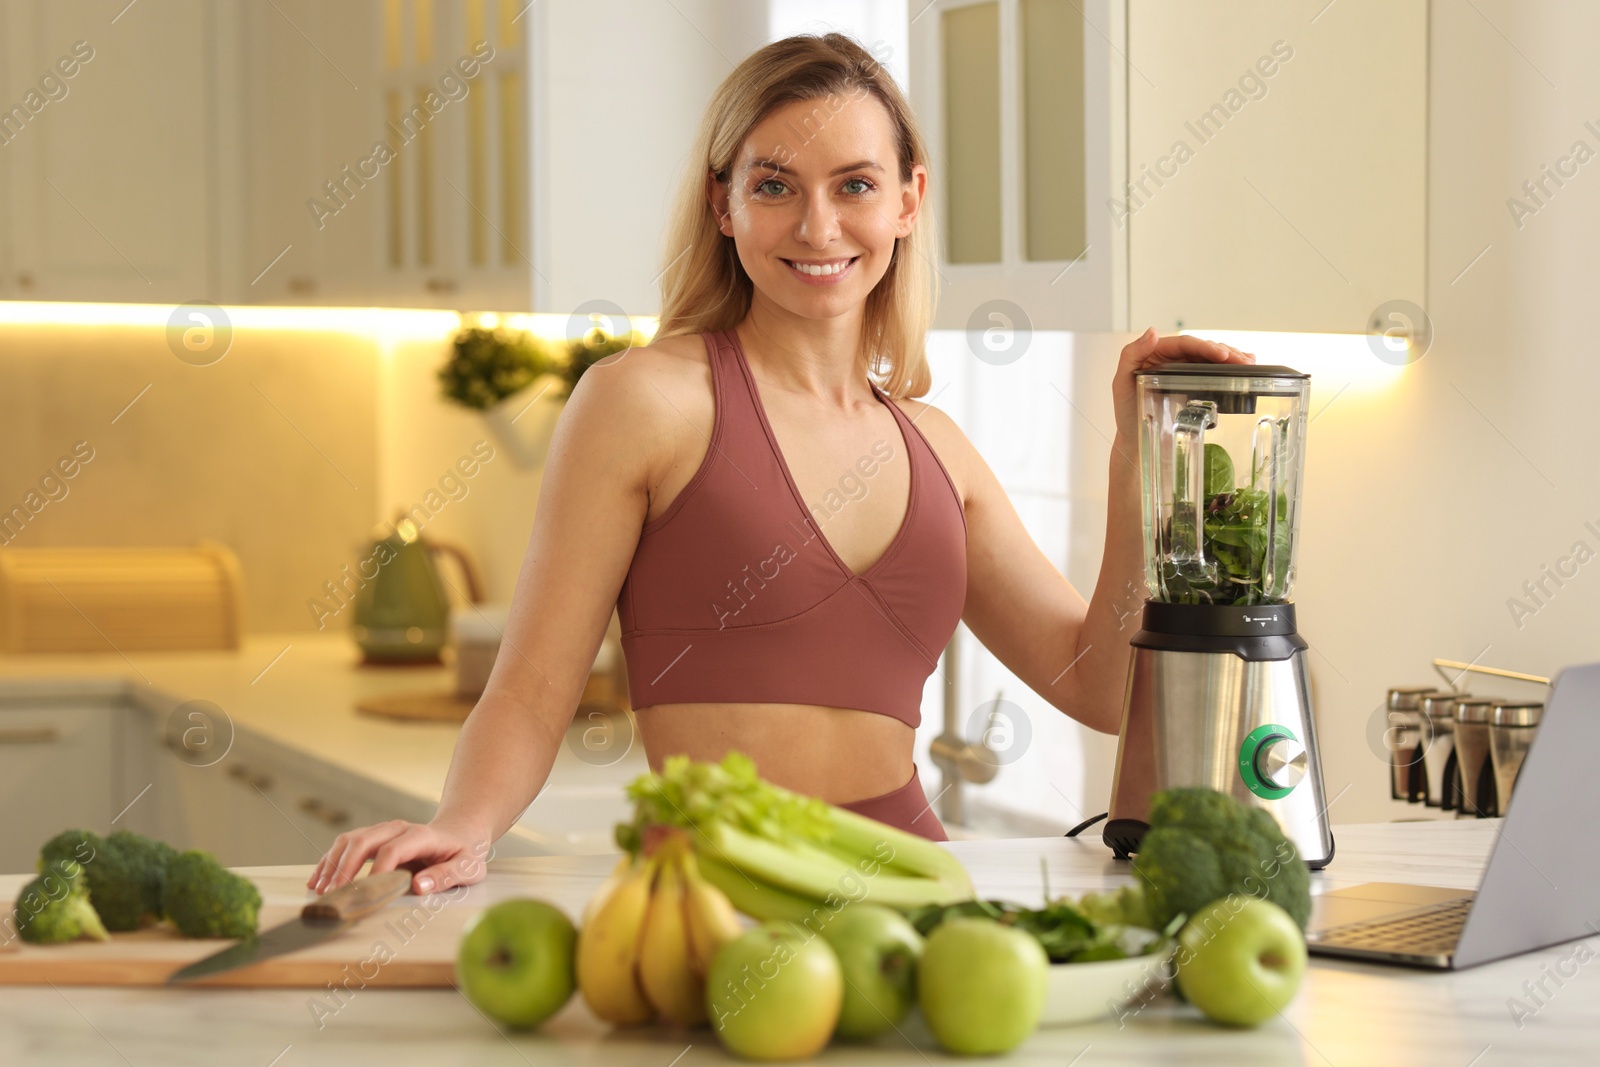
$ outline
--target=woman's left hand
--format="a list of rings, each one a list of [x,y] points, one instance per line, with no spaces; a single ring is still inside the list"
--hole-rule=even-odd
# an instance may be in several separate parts
[[[1185,361],[1248,364],[1255,362],[1255,356],[1222,343],[1182,334],[1159,336],[1154,327],[1150,327],[1144,334],[1123,348],[1113,383],[1113,393],[1118,437],[1132,441],[1137,425],[1135,375],[1147,367],[1163,363]]]

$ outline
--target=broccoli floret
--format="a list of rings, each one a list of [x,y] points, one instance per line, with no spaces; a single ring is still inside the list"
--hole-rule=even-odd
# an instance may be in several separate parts
[[[147,921],[159,921],[161,914],[161,883],[165,866],[176,851],[163,843],[126,831],[119,831],[103,839],[90,831],[73,830],[57,835],[42,848],[39,863],[40,870],[51,864],[70,864],[83,872],[91,902],[105,927],[112,931],[135,931]]]
[[[167,866],[162,895],[162,912],[185,937],[242,938],[256,933],[261,899],[259,892],[250,881],[225,869],[209,853],[192,850],[179,853]]]
[[[162,891],[167,867],[179,852],[165,843],[128,831],[117,831],[104,841],[109,862],[97,870],[92,864],[89,869],[89,885],[92,900],[108,928],[112,930],[137,929],[145,920],[158,921],[162,914]],[[118,905],[113,911],[104,899],[113,884]]]
[[[1216,828],[1238,821],[1244,812],[1252,810],[1228,795],[1206,787],[1187,787],[1166,790],[1155,794],[1150,801],[1150,822],[1152,827],[1188,827],[1206,829]]]
[[[1152,828],[1145,833],[1133,860],[1133,869],[1145,889],[1145,899],[1152,921],[1164,923],[1181,914],[1195,915],[1203,905],[1210,902],[1223,884],[1221,861],[1214,847],[1196,833],[1186,829],[1168,828]]]
[[[1188,787],[1157,792],[1150,804],[1150,830],[1144,835],[1132,865],[1144,888],[1151,926],[1161,929],[1178,914],[1196,915],[1207,905],[1232,893],[1261,897],[1280,905],[1304,930],[1310,917],[1309,873],[1294,846],[1267,812],[1244,804],[1231,796],[1203,787]]]
[[[71,865],[69,869],[76,873],[77,868],[87,867],[103,850],[106,844],[99,835],[91,831],[78,829],[65,831],[55,836],[42,847],[36,869],[42,873],[49,867],[67,863]]]
[[[85,867],[91,900],[107,929],[114,931],[136,930],[147,922],[159,921],[161,914],[161,888],[166,866],[175,851],[164,844],[127,831],[119,831],[106,838],[97,857]]]
[[[75,860],[58,860],[24,887],[14,906],[13,922],[20,937],[29,943],[48,944],[67,942],[83,938],[106,940],[109,936],[91,903],[85,880],[78,875]]]

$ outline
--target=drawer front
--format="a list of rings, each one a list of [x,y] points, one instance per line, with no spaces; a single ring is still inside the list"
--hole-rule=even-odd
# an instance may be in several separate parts
[[[116,707],[87,705],[0,706],[0,813],[0,870],[15,872],[33,871],[41,844],[62,830],[81,827],[106,832],[114,815],[112,791],[112,745]]]

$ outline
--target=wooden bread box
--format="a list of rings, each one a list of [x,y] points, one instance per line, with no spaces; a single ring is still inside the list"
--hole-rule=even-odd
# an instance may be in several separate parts
[[[192,547],[70,547],[0,548],[0,650],[9,653],[212,650],[239,648],[242,631],[242,578],[237,556],[221,543],[203,541]]]

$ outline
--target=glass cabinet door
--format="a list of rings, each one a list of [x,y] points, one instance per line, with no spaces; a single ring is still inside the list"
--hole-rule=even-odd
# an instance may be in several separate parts
[[[1125,62],[1120,58],[1126,33],[1125,4],[1118,0],[932,0],[911,19],[911,94],[933,154],[933,203],[941,232],[939,264],[942,295],[937,326],[966,329],[973,320],[987,321],[986,306],[1002,300],[1013,305],[1003,317],[1039,329],[1119,329],[1126,317],[1126,236],[1104,206],[1121,183],[1125,166]]]

